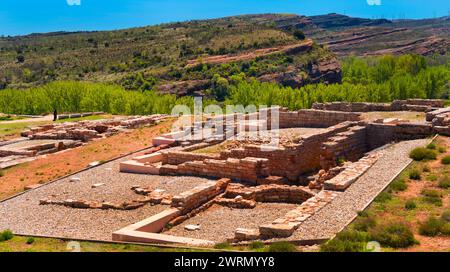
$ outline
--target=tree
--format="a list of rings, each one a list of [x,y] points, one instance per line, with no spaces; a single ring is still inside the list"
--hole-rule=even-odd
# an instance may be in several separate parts
[[[18,55],[17,58],[17,60],[19,63],[23,63],[25,61],[25,57],[22,55]]]
[[[297,29],[293,32],[294,37],[295,37],[299,40],[303,40],[307,37],[305,35],[301,30]]]

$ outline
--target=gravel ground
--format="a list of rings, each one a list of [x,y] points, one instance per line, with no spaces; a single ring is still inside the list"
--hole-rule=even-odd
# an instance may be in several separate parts
[[[165,232],[163,234],[208,240],[216,242],[222,242],[229,238],[233,238],[235,230],[238,228],[247,228],[249,229],[256,228],[260,225],[273,222],[274,220],[283,216],[288,212],[294,209],[298,206],[294,204],[268,203],[258,203],[254,209],[233,209],[217,205],[214,205],[207,210],[187,220],[181,224]],[[200,225],[200,230],[196,231],[188,231],[183,228],[187,225]]]
[[[362,176],[344,192],[337,197],[329,204],[305,221],[288,240],[308,240],[326,238],[330,238],[347,226],[358,212],[365,208],[391,180],[398,172],[410,162],[409,153],[413,148],[423,146],[428,143],[428,139],[417,140],[401,142],[382,150],[383,156]]]
[[[10,229],[14,232],[22,234],[66,237],[71,238],[88,239],[111,240],[112,232],[139,221],[159,212],[167,208],[167,206],[159,205],[153,206],[147,205],[141,208],[129,211],[107,210],[83,210],[51,205],[39,205],[39,200],[47,198],[62,200],[68,199],[81,200],[106,201],[118,203],[140,197],[130,190],[135,185],[157,189],[164,189],[167,193],[176,194],[186,191],[208,180],[204,178],[192,177],[186,177],[156,176],[119,173],[119,162],[137,155],[135,154],[128,157],[113,161],[25,193],[16,197],[0,203],[0,229]],[[71,177],[78,177],[82,180],[75,182],[70,182]],[[105,185],[95,188],[90,187],[97,183],[104,183]]]

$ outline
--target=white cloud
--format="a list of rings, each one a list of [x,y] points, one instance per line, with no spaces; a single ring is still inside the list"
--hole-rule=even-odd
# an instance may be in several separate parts
[[[382,0],[367,0],[367,4],[371,6],[376,6],[374,5],[379,6],[382,4],[381,1]]]
[[[66,0],[68,5],[70,6],[74,6],[75,5],[80,6],[81,4],[81,0]]]

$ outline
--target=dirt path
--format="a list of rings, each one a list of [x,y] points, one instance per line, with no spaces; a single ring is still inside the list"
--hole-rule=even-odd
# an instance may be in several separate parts
[[[39,183],[45,183],[60,177],[86,168],[88,164],[94,161],[104,161],[147,147],[151,147],[152,138],[170,130],[172,122],[168,121],[161,124],[151,127],[136,129],[130,132],[125,132],[106,138],[97,140],[80,147],[44,156],[34,161],[27,163],[2,171],[2,175],[0,175],[0,199],[13,195],[23,190],[25,186]]]
[[[47,115],[42,117],[36,118],[29,118],[14,120],[8,121],[4,121],[0,122],[0,124],[9,124],[22,123],[26,123],[43,122],[48,122],[53,121],[53,115]]]

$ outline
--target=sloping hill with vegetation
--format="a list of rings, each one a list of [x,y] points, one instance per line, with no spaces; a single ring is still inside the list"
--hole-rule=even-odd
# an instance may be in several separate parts
[[[129,90],[155,90],[161,93],[179,95],[206,95],[221,100],[224,95],[219,89],[234,77],[253,77],[265,82],[274,82],[289,87],[298,88],[311,83],[337,83],[341,81],[341,67],[335,56],[360,55],[376,55],[414,53],[425,55],[448,54],[449,18],[395,21],[354,18],[336,14],[308,17],[290,14],[263,14],[239,16],[208,20],[183,22],[113,31],[91,32],[60,32],[0,38],[0,88],[23,88],[41,85],[53,81],[70,80],[109,83],[116,83]]]

